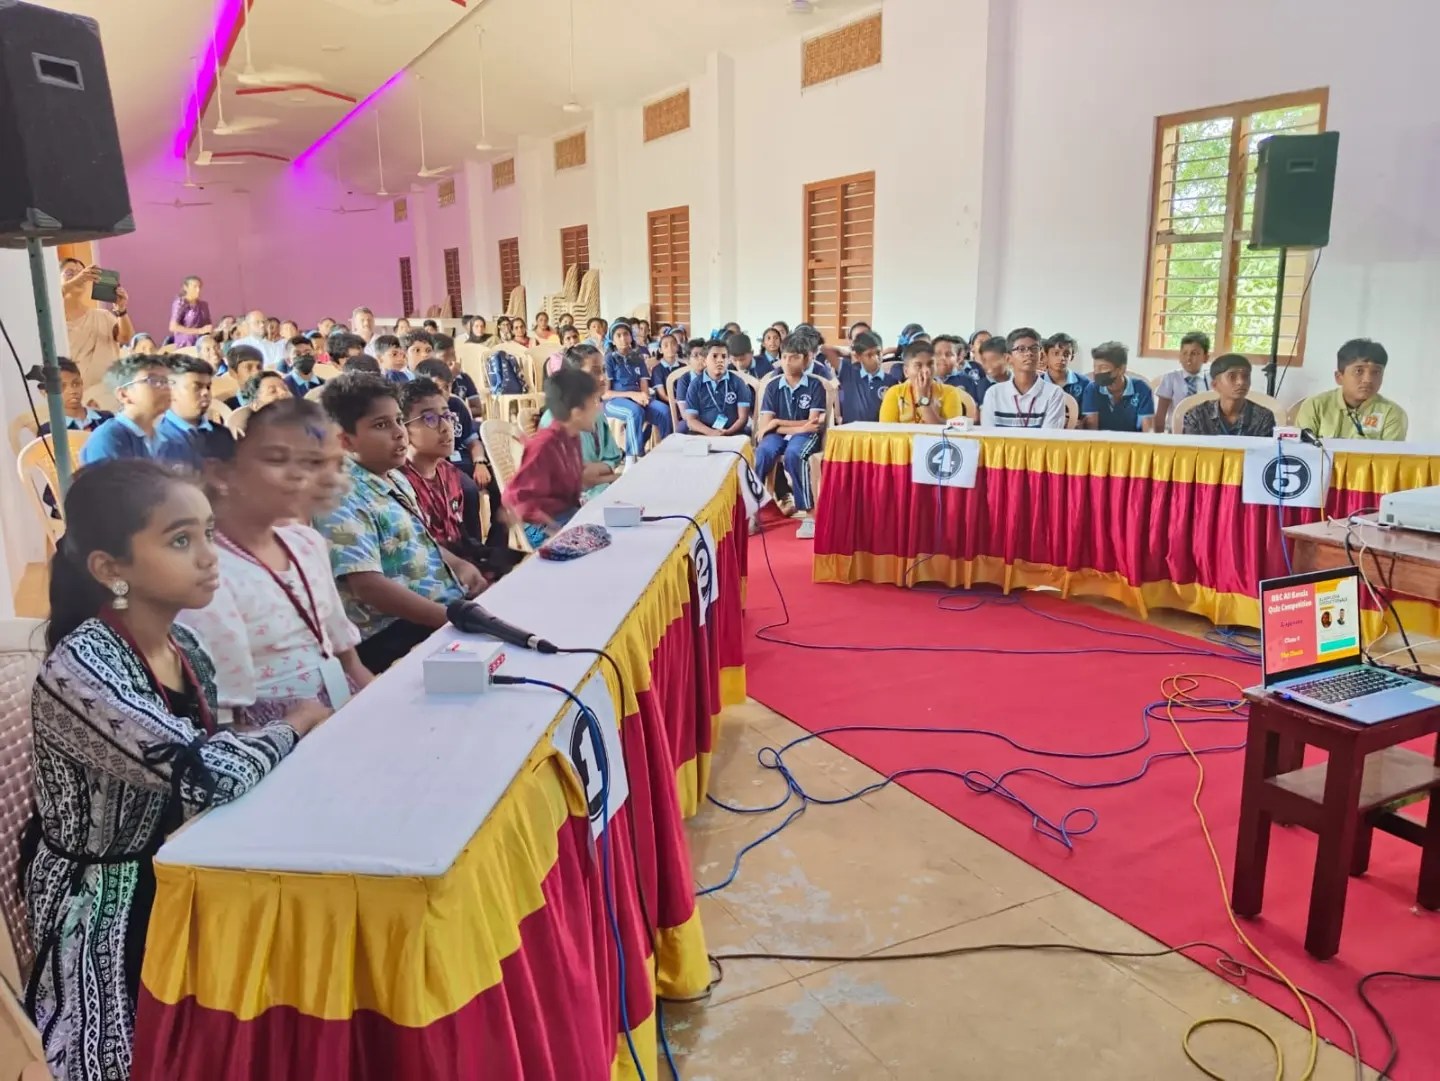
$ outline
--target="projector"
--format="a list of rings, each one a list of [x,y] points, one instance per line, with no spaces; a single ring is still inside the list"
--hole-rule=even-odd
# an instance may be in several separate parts
[[[1381,497],[1379,507],[1379,523],[1390,527],[1434,533],[1440,533],[1440,487],[1429,487],[1391,493]]]

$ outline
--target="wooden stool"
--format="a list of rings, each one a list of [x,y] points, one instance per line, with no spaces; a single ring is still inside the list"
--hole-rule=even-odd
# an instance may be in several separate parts
[[[1271,825],[1275,819],[1316,832],[1318,840],[1305,945],[1308,953],[1324,961],[1338,952],[1349,876],[1366,872],[1373,829],[1379,829],[1419,844],[1422,850],[1417,898],[1421,908],[1440,909],[1440,799],[1432,796],[1424,825],[1384,809],[1395,800],[1440,788],[1440,738],[1433,758],[1397,746],[1416,738],[1440,734],[1440,701],[1435,707],[1374,725],[1362,725],[1252,689],[1244,692],[1249,705],[1249,721],[1231,902],[1237,916],[1258,916],[1262,908]],[[1329,754],[1326,764],[1302,767],[1305,745],[1321,747]]]

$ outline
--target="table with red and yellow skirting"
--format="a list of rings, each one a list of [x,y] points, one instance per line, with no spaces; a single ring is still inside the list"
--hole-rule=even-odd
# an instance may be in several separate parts
[[[704,800],[718,712],[745,697],[741,620],[747,534],[734,457],[691,458],[662,448],[636,465],[601,499],[641,503],[651,515],[688,515],[709,529],[702,561],[690,523],[670,520],[614,532],[612,547],[570,563],[530,561],[485,594],[490,611],[564,647],[602,647],[623,671],[623,689],[609,663],[591,656],[508,653],[502,670],[574,689],[602,677],[619,720],[627,792],[596,843],[584,780],[552,738],[571,710],[565,698],[540,687],[493,688],[481,697],[426,696],[422,657],[455,635],[443,630],[308,737],[254,792],[193,822],[161,850],[138,1009],[133,1076],[139,1081],[453,1079],[457,1081],[589,1081],[636,1076],[630,1043],[647,1077],[657,1077],[655,999],[703,993],[711,978],[682,821]],[[695,564],[709,560],[716,583],[708,598]],[[576,521],[601,520],[598,506],[586,505]]]
[[[1235,437],[1200,438],[1079,431],[1006,431],[983,429],[954,435],[979,441],[980,465],[973,489],[913,483],[911,451],[916,434],[939,434],[939,427],[852,423],[827,434],[815,542],[814,579],[821,582],[941,583],[948,586],[1052,587],[1068,595],[1102,595],[1144,614],[1151,607],[1175,608],[1205,616],[1217,625],[1259,626],[1257,582],[1287,573],[1279,527],[1320,519],[1319,510],[1245,504],[1241,496],[1244,459],[1248,447],[1275,447],[1274,441]],[[1374,508],[1383,493],[1440,484],[1440,446],[1336,439],[1326,445],[1334,463],[1325,513],[1335,518]],[[1440,632],[1440,611],[1433,599],[1403,598],[1396,603],[1407,630],[1429,636]],[[1369,629],[1378,630],[1381,618],[1373,613]]]

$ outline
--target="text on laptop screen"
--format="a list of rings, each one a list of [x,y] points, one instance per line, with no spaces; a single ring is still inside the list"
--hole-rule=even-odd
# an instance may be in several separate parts
[[[1360,653],[1360,615],[1357,580],[1354,575],[1314,582],[1280,585],[1262,591],[1260,599],[1264,623],[1265,675],[1272,676],[1322,663],[1358,660]]]

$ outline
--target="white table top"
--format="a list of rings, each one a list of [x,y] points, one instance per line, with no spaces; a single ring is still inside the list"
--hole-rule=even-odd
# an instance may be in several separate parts
[[[253,792],[196,820],[164,846],[156,858],[162,863],[257,870],[432,876],[444,873],[483,823],[566,704],[558,694],[534,687],[494,688],[483,696],[427,696],[423,685],[422,658],[459,634],[446,627],[390,670],[310,736]],[[612,546],[570,563],[531,559],[484,594],[481,602],[496,615],[565,647],[605,647],[690,527],[687,522],[667,521],[612,531]],[[738,468],[734,454],[713,452],[703,459],[678,453],[683,437],[671,437],[576,515],[575,522],[601,522],[604,502],[642,504],[647,514],[699,514]],[[507,647],[505,674],[533,676],[576,690],[596,659],[592,656],[544,656]],[[745,438],[712,439],[712,446],[744,447]]]
[[[975,427],[965,431],[951,429],[952,435],[1027,440],[1092,441],[1180,446],[1210,449],[1248,449],[1254,447],[1273,447],[1275,439],[1234,436],[1191,436],[1168,434],[1111,432],[1074,429],[1030,429]],[[1328,439],[1323,446],[1332,453],[1389,454],[1427,456],[1440,455],[1440,443],[1399,442],[1353,439]],[[938,425],[900,424],[869,422],[853,422],[838,427],[835,431],[928,434],[938,434],[944,429]]]

